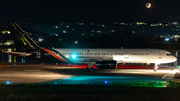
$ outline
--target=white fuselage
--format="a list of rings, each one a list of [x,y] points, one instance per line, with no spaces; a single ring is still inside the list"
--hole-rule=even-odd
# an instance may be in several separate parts
[[[169,63],[174,62],[177,60],[176,57],[172,56],[170,52],[164,50],[156,49],[63,49],[55,48],[53,49],[57,51],[60,53],[65,57],[70,60],[76,63],[78,63],[89,62],[89,61],[93,62],[107,60],[114,60],[118,62],[116,63],[159,63]]]

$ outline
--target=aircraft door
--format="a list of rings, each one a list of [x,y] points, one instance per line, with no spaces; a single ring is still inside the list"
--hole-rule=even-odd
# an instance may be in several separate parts
[[[124,59],[129,59],[129,55],[126,51],[124,54]]]
[[[123,61],[128,62],[126,61],[130,61],[130,54],[127,52],[124,53],[124,57]]]
[[[162,54],[163,53],[159,52],[158,59],[162,59]]]

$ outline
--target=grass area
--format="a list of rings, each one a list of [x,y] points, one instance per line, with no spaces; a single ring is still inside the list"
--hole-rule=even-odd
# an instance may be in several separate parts
[[[180,83],[175,81],[171,81],[171,86],[166,88],[146,87],[142,87],[137,85],[119,85],[115,84],[107,85],[87,84],[82,84],[70,85],[66,84],[50,85],[46,84],[42,85],[36,84],[19,84],[15,85],[15,84],[11,85],[7,85],[1,84],[0,87],[0,101],[47,101],[51,100],[66,101],[90,101],[95,100],[95,101],[99,100],[99,101],[103,100],[108,101],[155,101],[179,101],[180,97],[179,95],[180,93]]]

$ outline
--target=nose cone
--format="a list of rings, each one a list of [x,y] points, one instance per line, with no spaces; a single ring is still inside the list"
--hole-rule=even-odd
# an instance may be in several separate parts
[[[172,61],[174,62],[178,59],[176,57],[172,56]]]

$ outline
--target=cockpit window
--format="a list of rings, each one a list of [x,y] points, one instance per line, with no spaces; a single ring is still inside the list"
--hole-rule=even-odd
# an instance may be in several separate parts
[[[171,56],[171,54],[167,54],[167,56]]]

